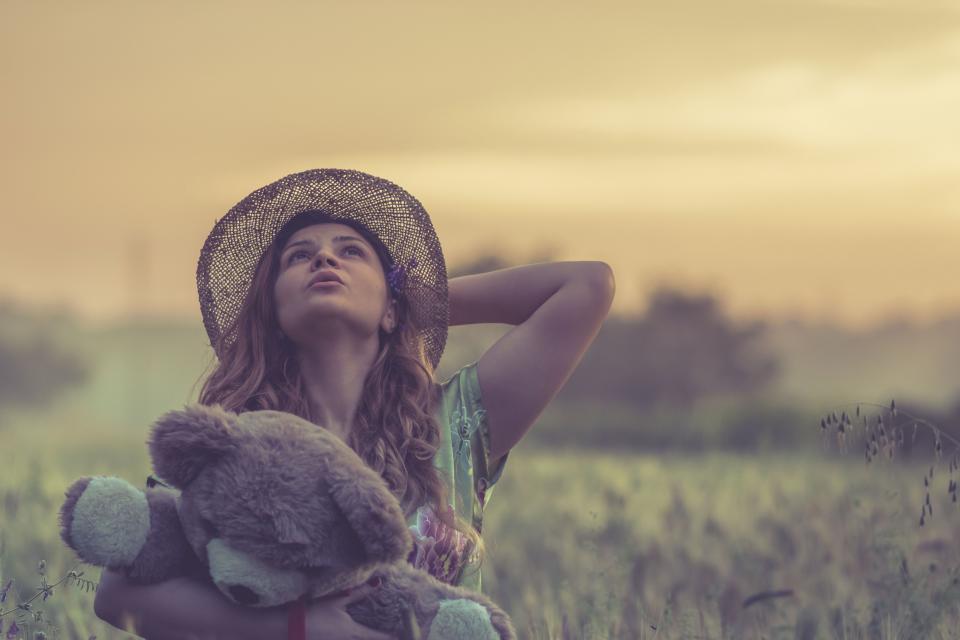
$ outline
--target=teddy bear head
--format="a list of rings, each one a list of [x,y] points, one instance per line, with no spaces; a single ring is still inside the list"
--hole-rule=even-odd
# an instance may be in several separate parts
[[[179,491],[178,510],[184,534],[220,591],[240,605],[263,607],[281,605],[305,596],[310,599],[363,583],[379,566],[407,559],[413,544],[402,510],[380,475],[367,466],[351,448],[329,431],[290,413],[266,410],[234,414],[217,405],[192,404],[181,411],[166,412],[154,425],[147,443],[156,474]]]

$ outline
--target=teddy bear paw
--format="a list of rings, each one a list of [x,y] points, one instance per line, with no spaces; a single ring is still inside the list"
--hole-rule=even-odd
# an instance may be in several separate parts
[[[131,566],[145,544],[150,528],[150,508],[145,494],[123,479],[114,477],[87,477],[76,480],[66,492],[67,499],[61,508],[61,534],[67,544],[72,547],[83,560],[96,566],[116,568]]]
[[[481,604],[469,599],[441,600],[437,613],[432,622],[427,640],[500,640],[500,635],[492,625],[489,612]]]

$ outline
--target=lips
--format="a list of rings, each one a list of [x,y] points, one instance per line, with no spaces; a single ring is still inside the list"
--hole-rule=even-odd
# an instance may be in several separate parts
[[[318,273],[312,278],[308,284],[308,288],[319,282],[336,282],[342,285],[343,282],[339,275],[332,271],[322,271]]]

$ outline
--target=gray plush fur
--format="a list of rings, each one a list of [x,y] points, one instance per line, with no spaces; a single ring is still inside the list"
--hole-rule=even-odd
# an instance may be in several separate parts
[[[61,519],[69,522],[68,541],[83,552],[83,556],[87,561],[106,566],[130,565],[146,542],[150,531],[149,504],[144,494],[122,479],[108,477],[88,478],[81,479],[72,490],[67,492],[67,500],[71,505],[70,514]]]
[[[176,489],[149,488],[144,494],[121,479],[80,478],[68,490],[60,513],[62,538],[85,560],[95,565],[123,568],[131,579],[151,583],[179,575],[207,575],[227,597],[240,604],[259,607],[283,605],[305,595],[310,599],[321,598],[379,576],[382,585],[370,596],[348,606],[348,612],[358,622],[403,638],[485,640],[517,637],[508,616],[483,594],[447,585],[406,562],[413,545],[403,512],[380,475],[368,467],[340,438],[295,415],[278,411],[228,412],[219,407],[195,404],[163,415],[154,425],[147,442],[156,474]]]

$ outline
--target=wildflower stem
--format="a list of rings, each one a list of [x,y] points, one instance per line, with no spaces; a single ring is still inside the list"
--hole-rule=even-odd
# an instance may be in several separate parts
[[[23,604],[28,604],[44,593],[72,577],[79,577],[83,572],[78,573],[74,570],[71,570],[68,574],[55,583],[47,585],[39,588],[36,594],[26,601],[18,604],[16,607],[7,611],[0,611],[0,617],[16,611],[21,608]]]
[[[935,436],[945,438],[951,442],[960,449],[960,441],[954,438],[940,428],[926,420],[912,415],[897,407],[897,416],[902,415],[912,422],[925,425],[932,429]],[[882,410],[889,410],[888,406],[875,403],[862,402],[857,404],[864,406],[876,407]]]

